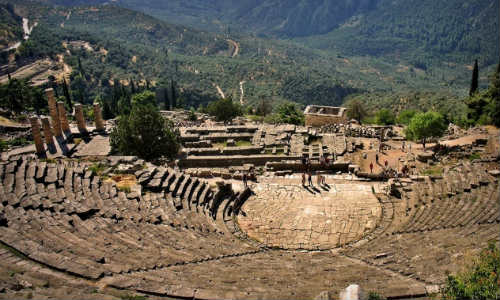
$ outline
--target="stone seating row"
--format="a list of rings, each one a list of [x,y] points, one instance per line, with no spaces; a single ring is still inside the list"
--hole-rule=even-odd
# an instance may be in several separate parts
[[[254,251],[259,248],[248,245],[229,233],[224,222],[223,211],[219,211],[219,206],[227,208],[230,199],[234,201],[238,194],[234,194],[229,198],[218,190],[215,194],[206,183],[166,168],[149,168],[138,177],[145,193],[119,191],[114,183],[104,182],[84,165],[77,162],[51,163],[36,161],[21,161],[2,165],[2,184],[0,188],[0,239],[33,259],[58,269],[95,279],[107,274],[135,271],[229,255]]]
[[[453,172],[445,175],[445,179],[432,182],[427,178],[424,182],[419,182],[414,185],[409,196],[412,200],[408,202],[413,204],[412,212],[406,223],[400,228],[398,232],[408,232],[432,230],[460,226],[466,226],[470,224],[478,224],[496,221],[493,217],[498,210],[495,199],[498,199],[498,185],[491,181],[485,181],[480,185],[474,186],[461,190],[466,184],[457,182],[457,173]]]
[[[364,261],[373,265],[379,266],[429,283],[438,284],[443,283],[448,271],[457,271],[459,258],[467,251],[478,251],[487,245],[488,241],[499,241],[500,231],[497,224],[486,224],[480,225],[476,224],[468,227],[458,227],[422,233],[418,232],[389,235],[382,235],[356,248],[346,249],[343,253],[347,255]]]

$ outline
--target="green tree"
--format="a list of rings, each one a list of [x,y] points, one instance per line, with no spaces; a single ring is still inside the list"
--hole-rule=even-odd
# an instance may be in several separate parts
[[[130,115],[120,115],[117,126],[112,131],[110,137],[110,143],[113,151],[125,155],[135,155],[147,160],[152,160],[164,157],[172,159],[177,155],[180,147],[178,133],[174,131],[173,124],[163,118],[157,108],[151,105],[137,105],[132,108]]]
[[[304,115],[302,111],[293,103],[286,103],[281,105],[277,108],[277,112],[275,118],[274,117],[275,122],[280,123],[292,124],[297,125],[303,125],[304,123]]]
[[[470,89],[469,96],[472,96],[477,92],[478,88],[478,77],[479,73],[478,68],[478,60],[476,59],[474,64],[472,76],[471,85]]]
[[[256,115],[261,116],[266,116],[272,112],[272,107],[271,103],[268,100],[262,99],[261,100],[257,105],[255,112]]]
[[[466,270],[454,276],[452,275],[448,276],[445,287],[442,289],[443,298],[450,300],[463,300],[473,299],[477,300],[496,299],[500,299],[500,251],[492,241],[487,248],[482,250],[478,258],[471,262]]]
[[[407,129],[407,137],[417,141],[421,141],[425,151],[426,139],[433,137],[440,137],[444,132],[447,128],[442,115],[436,112],[430,111],[429,112],[416,114],[411,120]]]
[[[418,111],[409,109],[410,110],[404,110],[400,112],[396,120],[398,124],[407,125],[409,124],[411,120],[417,113],[417,112]]]
[[[391,111],[387,109],[381,109],[376,113],[375,118],[376,123],[380,125],[391,125],[395,124],[395,116],[392,111]]]
[[[221,100],[214,101],[208,104],[207,109],[207,113],[215,117],[217,121],[222,121],[226,122],[230,121],[234,118],[242,115],[242,110],[241,106],[237,103],[233,102],[231,98],[219,99]]]
[[[146,90],[140,93],[136,94],[132,96],[131,103],[132,107],[137,106],[150,105],[154,107],[156,107],[157,106],[156,97],[155,93]]]
[[[368,115],[366,111],[362,102],[359,99],[355,99],[350,101],[347,103],[347,115],[349,118],[357,120],[359,123]]]

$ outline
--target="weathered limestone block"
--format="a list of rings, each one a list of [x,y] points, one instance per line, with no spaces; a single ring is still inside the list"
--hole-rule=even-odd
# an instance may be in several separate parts
[[[83,112],[83,108],[81,104],[75,104],[75,117],[77,121],[77,125],[79,132],[83,134],[87,133],[87,130]]]
[[[102,115],[102,111],[99,103],[94,103],[93,106],[94,114],[96,129],[98,131],[105,131],[105,127],[104,122]]]
[[[60,101],[57,104],[59,118],[62,131],[67,134],[70,133],[71,133],[70,130],[69,123],[67,118],[67,114],[65,109],[64,102]]]
[[[51,129],[50,122],[48,117],[43,117],[41,118],[44,134],[46,143],[48,146],[54,144],[52,131]]]
[[[50,115],[51,119],[52,119],[53,133],[56,137],[60,137],[62,136],[62,132],[58,111],[56,101],[54,97],[54,90],[51,88],[45,90],[46,95],[48,99],[48,103]]]
[[[40,130],[40,125],[38,117],[34,117],[30,118],[30,120],[31,125],[32,129],[32,134],[34,141],[36,149],[37,154],[41,154],[45,152],[45,148],[44,148]]]

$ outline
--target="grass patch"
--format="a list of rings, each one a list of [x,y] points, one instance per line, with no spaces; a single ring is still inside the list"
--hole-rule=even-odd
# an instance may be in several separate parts
[[[50,163],[55,164],[56,162],[56,160],[52,158],[44,158],[46,159],[41,159],[42,162]]]
[[[131,192],[131,187],[126,185],[122,185],[124,186],[118,186],[118,190],[122,192],[129,193]]]
[[[133,295],[128,294],[120,296],[120,299],[125,300],[146,300],[147,298],[146,296],[138,295]]]
[[[243,140],[239,140],[241,141],[236,141],[235,144],[237,147],[243,147],[252,146],[253,144],[249,141]]]
[[[475,159],[480,159],[481,158],[479,153],[475,152],[476,153],[472,153],[468,158],[470,161],[477,160]]]
[[[91,171],[94,176],[100,176],[104,171],[107,167],[102,163],[96,163],[92,165],[88,168]]]
[[[435,166],[433,167],[427,168],[421,171],[421,175],[428,176],[439,176],[443,174],[443,168],[440,166]]]

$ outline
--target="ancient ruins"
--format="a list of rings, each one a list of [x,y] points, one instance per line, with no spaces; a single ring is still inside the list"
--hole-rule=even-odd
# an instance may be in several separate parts
[[[424,151],[421,145],[404,140],[400,126],[372,127],[346,124],[343,110],[325,112],[313,105],[306,110],[306,126],[259,124],[240,119],[226,126],[199,114],[197,122],[188,121],[186,112],[162,112],[179,127],[183,147],[177,161],[156,166],[135,157],[110,155],[108,134],[113,122],[103,120],[99,104],[94,105],[95,122],[86,123],[81,105],[75,105],[75,122],[69,122],[64,106],[55,103],[52,91],[47,90],[51,117],[30,118],[34,145],[3,153],[0,167],[0,265],[11,272],[0,285],[0,296],[21,298],[30,293],[80,299],[116,299],[130,294],[147,296],[151,299],[166,297],[190,299],[312,299],[320,295],[337,298],[341,290],[353,283],[387,297],[420,297],[438,292],[448,273],[458,271],[464,258],[479,251],[490,241],[499,242],[500,226],[498,171],[499,146],[497,129],[485,128],[469,132],[457,132],[451,125],[447,136]],[[312,172],[312,185],[301,183],[306,167]],[[336,115],[334,122],[321,116]],[[317,181],[318,176],[324,177],[324,183]]]
[[[307,126],[320,127],[325,125],[336,124],[343,124],[347,123],[346,108],[341,107],[321,106],[314,105],[310,105],[306,107],[304,112],[305,120],[305,125]]]

